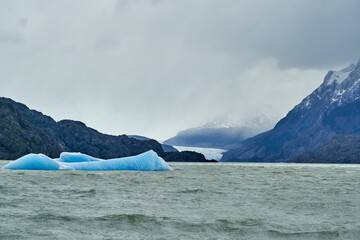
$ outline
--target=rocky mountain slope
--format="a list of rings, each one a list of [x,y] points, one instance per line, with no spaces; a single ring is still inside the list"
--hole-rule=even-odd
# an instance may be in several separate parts
[[[172,146],[170,145],[165,144],[161,144],[162,147],[164,152],[178,152],[178,150]],[[150,138],[138,135],[129,135],[127,136],[138,140],[150,140]]]
[[[353,64],[339,71],[329,71],[325,78],[323,83],[312,93],[290,111],[285,118],[281,119],[272,130],[258,135],[243,142],[224,154],[221,161],[251,161],[274,162],[285,162],[293,160],[307,152],[313,151],[323,146],[331,141],[337,136],[347,134],[359,134],[360,122],[359,104],[358,101],[360,97],[360,60],[356,65]]]
[[[32,124],[22,115],[20,110],[12,103],[5,99],[0,99],[0,159],[14,159],[32,151],[35,152],[44,152],[54,157],[58,155],[62,148],[57,141],[48,135],[43,129],[39,128]]]
[[[291,162],[304,163],[333,163],[356,164],[360,164],[360,134],[353,135],[339,135],[332,138],[330,142],[320,147],[313,151],[306,153],[291,161]]]
[[[165,159],[169,158],[173,159],[172,154],[176,154],[177,159],[184,159],[184,161],[198,161],[200,156],[193,154],[184,154],[180,153],[164,152],[162,146],[157,141],[150,139],[139,140],[125,135],[115,136],[100,133],[94,129],[87,127],[83,122],[68,120],[64,120],[57,122],[50,117],[29,108],[23,104],[19,103],[7,98],[0,98],[0,159],[15,159],[29,153],[42,153],[52,157],[58,157],[60,153],[64,151],[73,152],[78,152],[105,159],[122,157],[136,155],[152,149]]]

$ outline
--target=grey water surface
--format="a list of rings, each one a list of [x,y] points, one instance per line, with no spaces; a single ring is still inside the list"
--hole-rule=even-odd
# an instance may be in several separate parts
[[[159,172],[139,172],[119,171],[97,172],[65,171],[24,171],[0,170],[0,239],[194,239],[360,239],[360,165],[328,165],[240,163],[171,163],[175,171]],[[8,163],[0,160],[0,167]]]

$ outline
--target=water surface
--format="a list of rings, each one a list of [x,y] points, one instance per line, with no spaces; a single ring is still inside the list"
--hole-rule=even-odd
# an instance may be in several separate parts
[[[22,171],[0,170],[0,239],[359,239],[360,233],[360,165],[312,165],[298,164],[194,163],[170,163],[175,171],[159,172],[138,172],[120,171],[98,172],[66,171]],[[0,167],[7,162],[1,161]]]

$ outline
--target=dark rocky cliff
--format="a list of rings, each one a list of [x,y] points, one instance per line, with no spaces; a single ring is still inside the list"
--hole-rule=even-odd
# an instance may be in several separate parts
[[[64,151],[73,152],[81,152],[96,157],[105,159],[122,157],[134,155],[150,150],[154,150],[157,154],[165,159],[171,155],[170,153],[165,153],[160,143],[151,139],[138,140],[125,135],[115,136],[103,134],[94,129],[87,127],[83,122],[68,120],[64,120],[57,122],[50,117],[42,114],[41,112],[31,110],[23,104],[19,103],[7,98],[0,98],[0,159],[15,159],[29,153],[42,153],[52,157],[58,157],[60,153]],[[198,157],[194,158],[186,158],[189,160],[198,161]]]
[[[304,154],[289,162],[304,163],[332,163],[355,164],[360,164],[360,134],[356,134],[354,135],[338,135],[332,138],[330,142],[320,147],[313,151]]]
[[[47,134],[45,130],[34,125],[26,118],[16,106],[10,102],[0,98],[0,159],[14,159],[30,152],[37,152],[35,153],[43,152],[52,157],[58,156],[61,150],[61,146],[59,145],[57,140]]]

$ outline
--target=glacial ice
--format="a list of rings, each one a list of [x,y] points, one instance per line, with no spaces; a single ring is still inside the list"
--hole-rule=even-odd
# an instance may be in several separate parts
[[[20,170],[72,170],[74,169],[70,167],[62,164],[61,163],[42,154],[29,154],[9,163],[2,168],[3,169]]]
[[[101,159],[95,158],[91,156],[85,154],[79,153],[66,152],[62,152],[59,159],[56,159],[60,162],[65,162],[69,163],[74,162],[86,162],[97,161],[101,161]]]
[[[72,170],[95,171],[120,170],[147,171],[161,171],[172,170],[172,168],[160,157],[153,151],[151,150],[135,156],[105,160],[96,158],[80,153],[62,153],[59,159],[52,159],[42,154],[29,154],[7,164],[1,169],[22,170]]]

